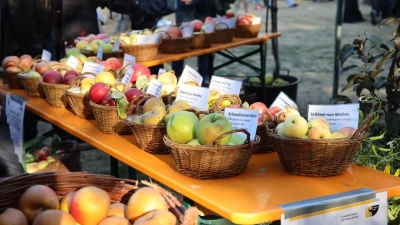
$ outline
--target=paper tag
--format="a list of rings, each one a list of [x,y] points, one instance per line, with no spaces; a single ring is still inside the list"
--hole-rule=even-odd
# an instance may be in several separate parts
[[[191,26],[189,25],[191,25],[191,21],[187,22],[183,22],[181,23],[181,27]]]
[[[44,49],[43,48],[42,55],[41,59],[47,62],[50,62],[51,60],[51,53],[48,51]]]
[[[124,55],[123,66],[124,66],[128,63],[132,62],[135,63],[136,61],[136,60],[135,56],[130,55],[125,53]]]
[[[114,43],[112,50],[113,51],[118,51],[120,46],[120,40],[118,37]]]
[[[236,18],[232,17],[234,18],[223,19],[222,18],[220,22],[223,23],[227,24],[229,28],[234,28],[236,23]],[[262,18],[260,17],[259,17],[260,19]]]
[[[130,32],[129,31],[128,36],[131,34],[137,33],[141,33],[143,31],[141,30],[134,30]]]
[[[182,37],[184,38],[193,36],[194,27],[192,26],[184,26],[186,27],[182,27],[181,31],[182,33]]]
[[[210,23],[205,23],[202,27],[202,28],[205,33],[213,33],[215,30],[215,22],[208,22]]]
[[[326,105],[308,105],[308,121],[314,118],[318,117],[322,117],[326,119],[330,123],[332,132],[339,129],[343,127],[352,127],[358,130],[358,122],[359,114],[358,110],[360,107],[358,103],[354,103],[350,104]]]
[[[160,68],[158,72],[158,75],[156,76],[159,76],[167,71],[165,70],[167,69],[161,68]]]
[[[126,72],[121,81],[122,82],[126,84],[127,85],[131,84],[130,83],[131,78],[133,74],[134,70],[132,66],[129,66]]]
[[[190,85],[181,84],[179,87],[177,95],[176,100],[184,100],[189,103],[190,106],[194,106],[200,109],[201,110],[206,110],[206,107],[208,103],[208,98],[210,93],[210,89],[206,88],[198,87]]]
[[[161,37],[159,33],[155,33],[157,34],[152,34],[144,35],[138,34],[136,38],[136,45],[151,44],[155,44],[160,42],[160,37]]]
[[[152,94],[158,98],[160,97],[161,92],[163,84],[163,83],[155,79],[152,79],[150,82],[149,87],[147,89],[146,94]]]
[[[170,24],[165,26],[159,27],[157,28],[154,33],[165,32],[166,32],[174,25]]]
[[[250,140],[254,140],[257,128],[258,122],[259,111],[257,110],[253,110],[234,108],[225,108],[224,110],[224,114],[228,119],[231,122],[233,129],[246,129],[250,134]],[[243,133],[238,133],[246,139],[248,137]]]
[[[211,90],[217,90],[219,93],[224,94],[234,94],[239,95],[241,90],[242,82],[240,81],[233,80],[213,75],[211,79],[210,85],[209,88]]]
[[[68,66],[75,70],[76,70],[76,69],[78,66],[80,62],[76,57],[72,56],[70,56],[67,61],[66,64]]]
[[[99,73],[103,72],[104,70],[104,65],[99,64],[101,65],[100,66],[98,72]]]
[[[20,96],[7,94],[6,99],[6,104],[7,123],[9,124],[10,134],[12,140],[14,145],[14,150],[18,157],[19,162],[23,164],[23,126],[25,106],[26,99]]]
[[[194,81],[197,82],[198,85],[201,86],[203,79],[201,75],[195,70],[189,66],[187,65],[186,65],[178,82],[178,85],[183,84],[186,82]]]
[[[101,60],[102,62],[103,51],[103,47],[102,46],[98,46],[97,58]]]
[[[100,67],[102,65],[95,63],[89,62],[85,62],[82,70],[82,73],[89,72],[91,72],[97,74],[99,73]]]
[[[278,106],[279,108],[284,109],[289,106],[297,106],[295,102],[288,96],[282,91],[278,94],[278,95],[274,101],[269,107],[270,108],[274,106]]]
[[[253,25],[260,24],[261,23],[261,19],[263,18],[260,17],[255,17],[252,19],[252,23]]]

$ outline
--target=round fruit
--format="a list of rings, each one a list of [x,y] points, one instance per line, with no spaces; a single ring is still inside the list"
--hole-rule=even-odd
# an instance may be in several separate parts
[[[76,225],[76,222],[72,216],[72,215],[68,213],[61,210],[47,210],[37,216],[32,225]]]
[[[49,70],[45,72],[42,77],[43,81],[43,82],[53,84],[63,84],[63,77],[60,72],[59,72],[55,70]]]
[[[60,210],[70,213],[69,212],[70,201],[72,197],[76,192],[77,191],[74,191],[70,192],[64,196],[60,202]]]
[[[144,75],[146,75],[146,77],[150,77],[151,73],[149,68],[145,66],[138,64],[136,64],[132,66],[134,70],[133,74],[132,74],[130,82],[135,83],[139,76]]]
[[[117,216],[110,216],[101,221],[98,225],[132,225],[132,223],[127,219],[123,217]]]
[[[168,210],[156,210],[149,212],[137,219],[134,223],[134,225],[156,225],[160,224],[165,225],[174,225],[178,224],[178,223],[177,219],[173,213]]]
[[[143,108],[143,113],[145,113],[149,111],[156,106],[163,106],[165,109],[165,105],[164,103],[161,99],[154,97],[149,99],[144,103]]]
[[[89,97],[91,101],[97,104],[101,104],[104,97],[109,93],[110,89],[107,85],[101,82],[97,82],[91,86],[89,90]]]
[[[59,202],[57,194],[49,187],[44,185],[33,185],[27,189],[22,195],[19,201],[19,209],[23,212],[27,219],[30,224],[34,221],[37,216],[46,210],[55,209],[59,209]]]
[[[118,202],[111,204],[109,209],[108,216],[114,216],[125,217],[126,205],[126,204]]]
[[[28,222],[25,216],[20,210],[13,208],[8,208],[1,214],[0,215],[0,224],[3,225],[28,225]]]
[[[162,74],[157,77],[157,80],[163,83],[164,84],[175,84],[176,86],[177,82],[177,78],[174,72],[175,71],[169,71],[167,72],[166,72]]]
[[[101,82],[109,84],[113,84],[117,81],[116,80],[113,74],[109,72],[105,71],[107,72],[102,72],[96,75],[96,77],[95,81],[97,82]]]
[[[140,90],[136,88],[131,88],[126,91],[125,90],[125,95],[127,99],[128,102],[130,102],[136,97],[139,95],[143,94],[144,93]],[[136,104],[139,100],[139,99],[133,103],[134,104]]]

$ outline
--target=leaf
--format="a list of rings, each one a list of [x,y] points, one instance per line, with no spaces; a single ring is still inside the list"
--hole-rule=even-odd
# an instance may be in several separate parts
[[[371,78],[375,78],[378,74],[384,71],[384,69],[380,68],[381,69],[377,69],[373,71],[370,75]]]
[[[337,104],[339,102],[352,103],[351,99],[349,97],[342,95],[339,95],[335,96],[329,99],[329,104]]]
[[[352,81],[357,78],[363,77],[363,74],[361,73],[357,73],[359,74],[354,74],[350,75],[347,77],[347,81],[348,83]]]
[[[385,61],[386,60],[382,60],[380,61],[376,64],[375,69],[380,69]]]
[[[370,35],[368,38],[368,39],[371,43],[372,45],[377,46],[381,46],[382,42],[382,40],[379,36],[375,35]]]
[[[342,67],[343,65],[343,64],[349,56],[350,57],[353,53],[352,54],[353,50],[353,45],[349,44],[347,44],[343,46],[339,53],[339,58],[341,61]]]
[[[116,90],[111,94],[111,98],[115,99],[115,100],[117,104],[117,108],[118,114],[120,118],[125,119],[127,116],[126,107],[129,103],[126,98],[125,94]]]
[[[385,26],[396,22],[396,19],[392,17],[388,17],[388,18],[382,20],[378,26],[380,28],[383,26]]]
[[[390,51],[390,48],[385,44],[381,44],[380,48],[382,48],[388,51]]]
[[[369,89],[370,86],[374,87],[373,86],[373,84],[371,80],[365,80],[364,82],[360,83],[361,84],[357,87],[356,91],[356,95],[359,96],[360,96],[363,89]]]
[[[397,50],[392,50],[388,52],[387,52],[382,59],[382,60],[386,60],[392,57],[392,56],[396,51]]]
[[[354,85],[354,81],[350,81],[349,83],[345,85],[346,86],[342,88],[341,92],[345,91],[346,90]]]
[[[379,77],[375,79],[374,85],[375,89],[379,89],[383,87],[386,82],[386,77]]]
[[[340,73],[341,75],[354,68],[359,67],[356,65],[352,65],[348,66],[342,69]]]

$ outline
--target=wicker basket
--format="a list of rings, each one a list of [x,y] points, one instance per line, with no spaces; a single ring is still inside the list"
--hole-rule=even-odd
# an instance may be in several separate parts
[[[116,106],[105,106],[94,103],[91,101],[88,103],[91,105],[94,115],[99,127],[99,129],[105,133],[112,134],[118,134],[122,135],[127,134],[132,134],[132,133],[130,129],[119,116],[118,111]]]
[[[65,91],[69,89],[70,85],[60,84],[54,84],[46,83],[40,80],[40,84],[43,88],[46,97],[46,101],[52,106],[55,107],[64,108],[68,108],[69,106],[68,99],[65,93]]]
[[[171,142],[167,135],[164,136],[164,141],[174,158],[178,171],[183,174],[192,177],[200,179],[207,179],[231,177],[238,175],[244,171],[249,161],[253,151],[253,146],[259,142],[260,139],[257,135],[254,141],[250,141],[250,135],[245,129],[236,129],[220,136],[216,141],[214,146],[205,145],[193,146],[185,144],[178,144]],[[245,132],[248,138],[244,144],[231,146],[227,145],[221,146],[220,142],[225,136],[237,132]]]
[[[288,173],[296,175],[321,177],[326,176],[338,175],[346,171],[353,160],[362,140],[368,136],[368,131],[369,125],[372,120],[372,116],[368,116],[362,123],[351,138],[322,140],[310,139],[298,139],[282,137],[274,133],[270,129],[266,129],[267,136],[271,139],[278,154],[282,166]]]
[[[45,98],[46,96],[44,92],[43,87],[40,83],[40,82],[42,78],[40,77],[36,77],[23,75],[28,72],[22,72],[17,75],[24,88],[26,91],[27,95],[31,96],[32,97],[40,97]]]
[[[19,78],[18,79],[18,75],[22,70],[23,69],[19,67],[21,71],[13,72],[9,72],[11,71],[4,70],[5,80],[8,85],[10,89],[24,89],[24,87]]]
[[[120,47],[124,53],[134,56],[135,56],[137,62],[153,60],[155,58],[158,53],[158,49],[160,45],[159,43],[155,44],[135,45],[121,45]]]
[[[235,32],[236,28],[228,28],[228,25],[224,23],[218,23],[215,28],[215,30],[212,37],[212,43],[228,43],[233,41],[233,39]]]
[[[267,135],[265,131],[267,126],[268,126],[269,129],[274,129],[276,126],[276,121],[273,115],[267,111],[265,113],[268,119],[264,121],[263,122],[262,124],[258,125],[256,131],[256,135],[260,136],[260,143],[254,146],[253,154],[266,153],[276,152],[273,142],[273,140],[268,136]],[[261,117],[264,118],[265,120],[265,117]]]
[[[235,37],[240,38],[246,38],[257,37],[259,32],[262,25],[261,22],[260,24],[256,24],[242,25],[236,24]]]
[[[193,39],[191,43],[191,48],[193,49],[197,49],[208,48],[211,46],[212,40],[214,33],[199,33],[194,35]]]
[[[104,61],[110,58],[118,58],[121,54],[122,56],[122,51],[120,50],[116,50],[118,51],[114,51],[105,53],[103,51],[102,60]],[[81,50],[81,54],[86,55],[84,56],[89,57],[96,56],[97,58],[97,53],[93,52],[94,51]]]
[[[95,186],[104,190],[109,194],[112,203],[119,202],[127,204],[131,196],[139,187],[139,183],[134,180],[120,178],[116,178],[110,175],[95,174],[91,174],[84,172],[74,172],[62,173],[46,172],[48,173],[30,174],[24,174],[10,177],[0,180],[0,212],[2,212],[8,208],[18,208],[19,200],[24,192],[30,187],[34,185],[46,185],[54,190],[60,200],[67,194],[71,192],[87,186]],[[186,210],[178,200],[169,192],[157,185],[146,181],[142,181],[141,184],[155,188],[163,196],[167,203],[171,212],[176,216],[180,225],[197,225],[197,221],[198,211],[194,206]]]
[[[242,107],[242,102],[239,96],[235,94],[223,94],[216,100],[215,104],[216,105],[209,110],[212,112],[214,112],[224,114],[224,108],[226,107],[221,106],[221,103],[225,100],[227,100],[231,101],[231,105],[240,105],[238,106]]]
[[[161,52],[167,54],[173,54],[184,53],[190,51],[191,45],[192,39],[193,41],[193,36],[191,37],[182,38],[170,39],[163,39],[159,47]]]
[[[83,118],[90,119],[95,119],[94,115],[93,110],[89,103],[90,101],[88,94],[74,93],[67,90],[65,93],[68,99],[69,103],[69,104],[73,110],[76,116]],[[85,78],[86,77],[82,75],[77,77],[71,82],[70,88],[76,88],[80,87],[81,80]]]

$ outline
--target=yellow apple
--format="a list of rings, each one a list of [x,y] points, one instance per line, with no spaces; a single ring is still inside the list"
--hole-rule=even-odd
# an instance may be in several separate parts
[[[163,84],[161,91],[161,94],[162,96],[167,95],[174,91],[176,87],[176,85],[174,84]]]
[[[345,135],[346,138],[349,138],[355,133],[356,129],[352,127],[343,127],[337,130],[336,131],[336,132],[340,132],[344,135]]]
[[[340,132],[336,131],[335,131],[331,133],[331,139],[334,139],[347,138],[346,135]]]
[[[81,88],[84,89],[90,89],[91,86],[96,82],[95,79],[87,77],[85,79],[84,77],[81,81]]]
[[[185,144],[192,140],[196,138],[196,132],[195,128],[199,122],[198,118],[194,113],[186,111],[181,111],[173,114],[172,115],[167,124],[167,134],[169,138],[170,138],[172,142],[180,144]]]
[[[187,109],[190,108],[190,104],[187,102],[183,100],[178,100],[176,101],[175,102],[174,100],[173,105],[178,105],[182,106],[183,109]]]
[[[38,162],[37,166],[39,170],[44,168],[50,163],[46,160],[41,160],[43,161]]]
[[[79,49],[83,49],[84,46],[89,45],[91,44],[87,41],[85,40],[81,40],[76,43],[76,47]]]
[[[302,138],[307,134],[308,128],[308,123],[306,119],[299,115],[294,115],[287,117],[283,123],[283,132],[286,137],[295,138]]]
[[[297,109],[287,107],[287,108],[281,110],[277,115],[277,122],[278,124],[283,122],[289,117],[293,115],[300,115],[300,114]],[[308,123],[307,126],[308,128]]]
[[[113,74],[109,72],[105,71],[106,72],[102,72],[96,75],[95,83],[96,82],[102,82],[108,84],[113,84],[117,81],[116,80]]]
[[[165,108],[165,104],[164,103],[161,99],[154,97],[149,99],[144,103],[143,108],[143,113],[149,112],[153,107],[157,106],[161,106]]]
[[[91,47],[92,45],[93,51],[93,52],[97,53],[98,49],[99,46],[103,43],[104,43],[103,41],[96,39],[90,42]]]
[[[195,146],[197,145],[201,145],[201,144],[198,139],[194,139],[190,141],[186,144],[190,145]]]
[[[155,111],[148,111],[142,115],[142,121],[144,124],[155,125],[161,124],[163,120],[163,116],[159,113]]]
[[[181,105],[175,104],[171,105],[169,108],[168,106],[167,114],[173,114],[180,111],[183,111],[184,109]]]
[[[308,138],[313,139],[330,139],[331,137],[331,133],[326,126],[315,126],[311,128],[310,128],[308,132]]]
[[[317,117],[312,119],[308,122],[309,128],[309,129],[316,126],[322,126],[326,127],[330,132],[331,129],[330,124],[325,118],[321,117]]]
[[[213,145],[215,140],[221,135],[233,129],[231,124],[229,120],[222,114],[217,113],[213,113],[205,116],[200,120],[197,127],[196,128],[196,136],[199,141],[202,145]],[[231,133],[230,135],[226,135],[221,141],[221,145],[227,145],[231,139]]]
[[[245,142],[245,138],[244,137],[237,133],[233,133],[231,137],[230,142],[236,145],[239,145],[244,143]]]
[[[120,45],[122,46],[127,45],[131,45],[131,41],[132,42],[130,37],[126,36],[122,36],[118,37],[120,38]]]
[[[162,74],[160,74],[157,78],[157,80],[161,82],[165,85],[168,84],[172,84],[177,85],[177,78],[174,71],[172,70],[166,72]]]
[[[285,136],[283,130],[283,124],[285,123],[281,123],[277,125],[275,129],[275,132],[280,136],[286,137]]]
[[[151,111],[151,112],[155,112],[159,113],[162,117],[166,116],[167,112],[165,108],[166,107],[160,106],[156,106],[152,108]]]

